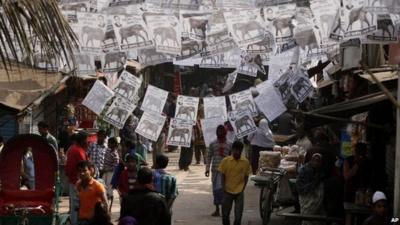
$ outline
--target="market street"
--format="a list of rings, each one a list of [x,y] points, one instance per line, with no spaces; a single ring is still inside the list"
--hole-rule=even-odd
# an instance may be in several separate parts
[[[178,225],[189,225],[193,224],[200,225],[213,225],[222,224],[221,217],[212,217],[211,214],[214,209],[212,202],[212,194],[210,178],[204,177],[204,164],[196,165],[192,164],[189,171],[179,171],[178,168],[179,153],[166,153],[170,158],[170,162],[168,167],[168,171],[176,176],[178,181],[179,195],[174,204],[173,213],[173,224]],[[249,181],[245,195],[245,203],[242,224],[245,225],[261,225],[262,223],[258,210],[259,189],[255,187],[254,182]],[[114,201],[112,209],[112,220],[116,225],[116,221],[119,216],[119,201],[118,197]],[[61,212],[68,212],[68,198],[63,196],[61,206]],[[281,223],[282,219],[273,215],[270,224],[273,225]],[[147,158],[151,160],[151,155],[149,154]],[[114,196],[119,196],[115,191]],[[233,210],[232,208],[231,217],[233,216]],[[151,161],[149,163],[151,166]]]

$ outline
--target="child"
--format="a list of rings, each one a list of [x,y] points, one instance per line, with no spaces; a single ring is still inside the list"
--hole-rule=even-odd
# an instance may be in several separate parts
[[[88,161],[80,161],[77,166],[78,170],[79,179],[76,185],[78,190],[79,202],[80,203],[79,208],[78,216],[79,224],[88,224],[94,217],[95,210],[95,205],[99,202],[103,203],[107,209],[107,203],[105,194],[105,190],[104,186],[93,178],[94,170],[94,166]]]
[[[387,204],[387,199],[384,193],[379,191],[376,191],[373,196],[372,201],[372,215],[365,220],[363,224],[364,225],[380,225],[389,224],[388,222],[386,212],[387,214],[386,202]]]
[[[118,187],[118,191],[121,197],[125,196],[130,191],[134,189],[135,184],[137,177],[137,162],[138,158],[134,155],[127,155],[126,158],[126,167],[119,177]]]
[[[108,147],[109,147],[106,151],[104,160],[103,177],[102,177],[105,183],[106,187],[107,195],[107,199],[109,200],[110,204],[110,209],[112,204],[113,198],[113,191],[111,183],[111,181],[113,174],[114,170],[118,164],[119,161],[118,146],[117,138],[113,137],[108,139]]]

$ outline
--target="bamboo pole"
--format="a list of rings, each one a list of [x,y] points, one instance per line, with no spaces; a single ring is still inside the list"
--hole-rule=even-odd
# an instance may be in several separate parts
[[[394,196],[393,203],[394,209],[393,214],[394,218],[399,218],[400,216],[400,108],[397,108],[396,119],[396,144],[395,161],[394,182]],[[397,98],[399,101],[400,95],[400,67],[398,67],[397,70],[398,79],[397,88]],[[400,102],[397,102],[399,106]]]

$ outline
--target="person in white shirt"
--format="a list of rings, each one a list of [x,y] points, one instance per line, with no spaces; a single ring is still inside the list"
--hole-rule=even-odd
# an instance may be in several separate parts
[[[251,153],[251,160],[252,170],[253,174],[255,174],[258,168],[259,152],[262,151],[272,151],[273,147],[274,147],[275,143],[271,129],[269,127],[269,123],[266,118],[261,118],[258,123],[258,125],[257,130],[253,133],[248,135],[247,140],[249,141],[252,148]]]

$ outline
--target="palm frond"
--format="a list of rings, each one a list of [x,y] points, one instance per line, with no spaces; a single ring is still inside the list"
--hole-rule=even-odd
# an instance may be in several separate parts
[[[44,53],[48,56],[64,57],[67,61],[69,67],[72,68],[75,63],[73,56],[73,52],[77,47],[77,39],[73,31],[59,9],[57,4],[57,0],[0,0],[0,59],[6,71],[11,70],[11,63],[18,62],[32,62],[33,55],[38,49],[38,42],[40,47],[40,52]]]

